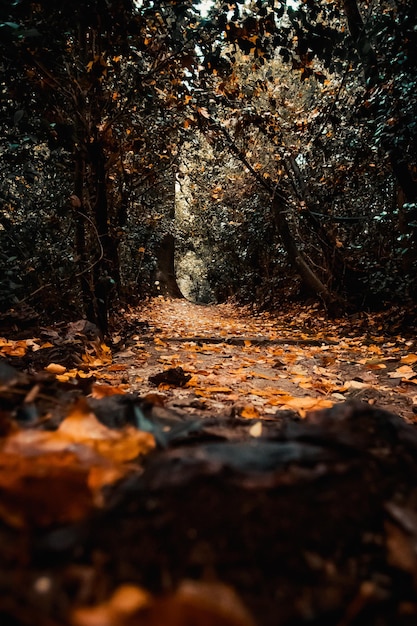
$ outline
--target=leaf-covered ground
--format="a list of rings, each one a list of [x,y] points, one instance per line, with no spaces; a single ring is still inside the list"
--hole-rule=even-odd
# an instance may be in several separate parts
[[[394,411],[409,420],[415,419],[413,409],[417,407],[417,346],[415,340],[394,334],[385,335],[382,320],[369,316],[362,318],[360,324],[347,320],[329,321],[315,309],[299,308],[283,316],[265,313],[255,316],[248,311],[231,305],[199,306],[184,300],[168,300],[155,299],[138,313],[131,314],[132,328],[138,319],[140,332],[134,333],[121,351],[115,353],[114,361],[127,367],[115,381],[129,380],[130,388],[141,392],[155,390],[155,385],[149,384],[149,377],[168,369],[180,367],[191,377],[185,384],[177,385],[161,382],[158,387],[161,392],[160,401],[174,407],[213,413],[265,418],[272,417],[282,410],[295,410],[303,417],[308,410],[325,408],[347,399],[359,399]]]
[[[199,306],[186,301],[156,298],[140,309],[126,312],[124,319],[127,324],[106,343],[99,339],[95,327],[82,321],[59,328],[38,329],[38,336],[31,336],[31,330],[23,333],[25,339],[0,338],[0,353],[21,369],[51,372],[62,382],[82,379],[96,383],[93,395],[134,392],[141,394],[152,393],[149,401],[190,412],[268,418],[283,410],[294,410],[303,418],[308,410],[328,407],[348,399],[358,399],[393,411],[413,422],[417,408],[417,341],[412,334],[404,335],[390,328],[384,316],[366,315],[353,319],[345,318],[330,322],[316,307],[297,307],[283,315],[266,313],[255,315],[244,308],[231,305]],[[163,372],[181,367],[180,378],[164,378]]]
[[[22,330],[16,325],[0,339],[0,626],[392,626],[410,626],[417,621],[417,560],[414,552],[417,535],[417,433],[415,429],[417,350],[413,336],[402,336],[386,316],[362,316],[330,322],[315,308],[295,308],[279,316],[256,314],[231,305],[204,307],[184,301],[159,298],[136,310],[125,312],[123,323],[106,343],[98,336],[96,328],[83,322]]]

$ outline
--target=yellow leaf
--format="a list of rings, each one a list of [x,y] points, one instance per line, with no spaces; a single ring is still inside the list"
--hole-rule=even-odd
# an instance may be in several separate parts
[[[20,357],[25,355],[27,351],[27,345],[25,340],[17,341],[9,341],[3,338],[0,338],[0,350],[1,352],[10,356],[15,356]]]

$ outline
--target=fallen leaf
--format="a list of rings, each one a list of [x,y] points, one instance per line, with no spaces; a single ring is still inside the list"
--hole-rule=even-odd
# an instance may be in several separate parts
[[[206,390],[210,393],[223,393],[227,394],[232,393],[233,390],[230,388],[226,386],[215,386],[211,387],[206,387]]]
[[[84,518],[94,507],[93,496],[88,485],[89,464],[81,464],[75,451],[62,451],[46,454],[26,455],[27,448],[17,447],[16,452],[1,450],[0,455],[0,518],[8,525],[17,528],[36,526],[46,526],[59,523],[74,523]]]
[[[27,351],[27,345],[25,340],[17,341],[9,341],[2,337],[0,337],[0,352],[9,356],[21,357],[25,355]]]
[[[120,387],[115,387],[110,385],[104,384],[95,383],[92,387],[92,391],[91,393],[92,397],[98,399],[115,395],[125,394],[125,390]]]
[[[78,443],[88,445],[102,456],[117,463],[122,463],[133,460],[141,454],[146,454],[156,445],[152,435],[128,426],[121,430],[113,430],[101,423],[91,411],[84,400],[79,400],[71,412],[63,421],[56,432],[56,438],[62,438],[68,443]]]
[[[49,365],[45,367],[45,370],[52,374],[56,374],[61,375],[65,373],[67,368],[62,365],[54,363],[50,363]]]
[[[248,419],[254,419],[260,416],[259,412],[257,408],[251,404],[247,404],[249,405],[245,405],[239,413],[240,417]]]
[[[401,358],[401,362],[402,362],[409,365],[413,364],[417,362],[417,355],[413,353],[409,353]]]
[[[407,380],[417,376],[417,373],[408,365],[404,365],[399,367],[394,371],[389,373],[389,377],[392,378],[399,378]]]

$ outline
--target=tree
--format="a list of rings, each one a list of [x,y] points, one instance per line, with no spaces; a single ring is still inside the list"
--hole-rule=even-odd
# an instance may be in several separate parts
[[[389,297],[392,290],[406,296],[412,281],[411,274],[402,277],[401,259],[407,247],[396,242],[393,233],[400,228],[401,217],[392,202],[396,195],[386,158],[389,146],[400,143],[410,157],[406,170],[411,174],[415,166],[411,139],[414,115],[408,117],[408,126],[397,140],[391,131],[392,121],[385,101],[384,117],[373,117],[371,97],[376,93],[369,80],[373,74],[373,53],[362,34],[357,48],[348,29],[348,19],[337,3],[305,1],[297,10],[260,1],[250,11],[236,3],[226,18],[223,5],[218,5],[211,14],[209,23],[214,29],[215,19],[222,24],[226,36],[223,44],[217,40],[206,53],[205,84],[215,81],[216,100],[211,95],[213,89],[207,88],[206,104],[209,116],[228,120],[228,127],[233,129],[232,143],[238,144],[241,154],[245,156],[255,128],[261,129],[274,149],[274,158],[279,159],[283,173],[278,176],[267,168],[255,169],[261,186],[272,182],[271,191],[278,186],[282,196],[292,196],[289,207],[283,211],[280,223],[284,236],[291,235],[294,244],[294,229],[304,233],[295,248],[307,252],[307,266],[319,280],[310,282],[311,272],[304,271],[304,281],[323,294],[322,286],[362,303],[365,291],[374,292],[376,302]],[[276,107],[281,97],[274,85],[277,57],[270,63],[276,53],[286,63],[290,63],[293,81],[304,94],[292,110],[293,128],[288,125],[282,107]],[[395,19],[396,45],[402,51],[414,38],[410,26]],[[248,55],[249,79],[236,77],[236,63],[241,53]],[[379,85],[390,91],[388,68],[393,48],[384,50],[387,67]],[[386,7],[382,2],[373,28],[387,26]],[[366,78],[369,84],[362,80],[358,46],[367,64]],[[406,111],[414,111],[414,97],[404,97]],[[259,165],[250,158],[246,162],[247,171]],[[406,93],[408,88],[403,75],[400,82]],[[393,247],[389,254],[385,248],[388,239]],[[353,202],[352,194],[359,195],[360,202]],[[292,256],[294,267],[297,254],[293,248]],[[394,55],[395,63],[405,56]],[[320,91],[318,99],[310,96]],[[413,238],[409,231],[403,238]],[[394,97],[390,104],[398,106]]]
[[[24,158],[23,139],[31,133],[33,153],[37,145],[47,145],[56,161],[60,149],[65,166],[58,219],[60,233],[68,233],[70,244],[54,239],[45,221],[46,242],[54,242],[56,260],[66,258],[65,280],[75,299],[82,292],[85,313],[105,330],[109,307],[139,281],[139,292],[152,292],[158,259],[172,279],[174,222],[173,211],[174,180],[181,143],[202,132],[221,158],[228,149],[231,159],[241,161],[242,177],[252,177],[252,182],[239,180],[238,191],[253,189],[253,228],[247,227],[247,251],[255,249],[266,230],[271,241],[265,250],[243,255],[244,241],[234,260],[240,272],[239,290],[262,272],[277,286],[283,250],[306,287],[330,305],[346,299],[360,304],[369,290],[379,301],[395,289],[396,294],[411,295],[416,284],[412,270],[415,254],[415,207],[416,129],[415,64],[411,52],[415,34],[404,6],[382,1],[365,21],[355,2],[302,1],[297,7],[260,0],[253,5],[216,3],[207,17],[200,20],[191,2],[104,2],[97,0],[71,5],[20,0],[1,5],[4,108],[21,134],[2,151],[3,159]],[[4,185],[5,208],[2,220],[10,258],[15,257],[15,215],[24,223],[17,197]],[[236,208],[238,203],[221,183],[231,201],[216,207],[227,216],[240,211],[249,226],[250,214]],[[227,256],[227,243],[217,231],[210,240]],[[59,278],[54,268],[50,281],[34,281],[29,288],[36,291]],[[44,214],[57,219],[51,202]],[[160,252],[168,241],[169,259]],[[394,174],[401,185],[401,194],[395,189]],[[182,250],[192,249],[193,243],[182,242]],[[258,269],[250,274],[250,262]]]

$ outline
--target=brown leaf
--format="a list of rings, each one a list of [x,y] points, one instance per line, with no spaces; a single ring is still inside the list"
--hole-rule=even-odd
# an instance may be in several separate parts
[[[94,506],[92,494],[88,484],[89,466],[79,464],[76,453],[62,450],[51,454],[23,456],[21,448],[16,453],[0,451],[0,518],[7,524],[14,527],[37,526],[45,526],[58,523],[71,523],[81,520]]]

